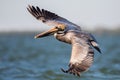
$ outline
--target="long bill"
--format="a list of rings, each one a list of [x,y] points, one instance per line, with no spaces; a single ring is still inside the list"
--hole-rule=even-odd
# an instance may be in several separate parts
[[[39,38],[49,36],[53,34],[58,31],[58,29],[54,27],[54,28],[51,29],[45,32],[41,33],[40,33],[33,38]]]

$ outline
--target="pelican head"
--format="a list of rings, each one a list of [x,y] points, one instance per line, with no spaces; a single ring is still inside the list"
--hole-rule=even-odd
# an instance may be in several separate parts
[[[39,38],[48,36],[53,35],[55,36],[57,34],[64,34],[64,32],[66,28],[67,27],[63,24],[59,24],[59,25],[54,27],[47,31],[40,33],[35,36],[35,38]]]

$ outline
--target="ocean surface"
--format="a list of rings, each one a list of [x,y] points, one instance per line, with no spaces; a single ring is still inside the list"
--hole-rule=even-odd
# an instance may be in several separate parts
[[[101,34],[103,35],[96,34],[94,35],[98,41],[100,45],[101,51],[102,49],[102,54],[99,54],[96,50],[95,52],[95,56],[93,65],[90,68],[87,72],[82,73],[81,77],[74,76],[70,74],[66,74],[61,71],[60,68],[62,68],[67,69],[68,67],[71,51],[71,46],[67,44],[58,41],[53,37],[47,37],[39,39],[34,39],[34,35],[38,33],[36,32],[30,33],[26,33],[22,32],[24,33],[0,33],[0,80],[120,80],[120,34]]]

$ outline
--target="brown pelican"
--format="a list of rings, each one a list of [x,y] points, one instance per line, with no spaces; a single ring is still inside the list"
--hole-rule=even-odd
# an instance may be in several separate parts
[[[53,28],[45,32],[39,34],[35,36],[35,38],[39,38],[51,35],[54,35],[56,39],[58,39],[60,41],[71,44],[72,46],[72,51],[70,60],[69,65],[69,69],[67,70],[65,70],[61,68],[62,71],[66,73],[69,73],[75,75],[80,76],[81,72],[83,72],[87,70],[88,70],[88,69],[91,65],[93,63],[94,53],[93,47],[101,53],[101,52],[97,43],[97,42],[93,36],[89,33],[85,32],[81,30],[80,26],[77,25],[71,22],[64,18],[59,16],[56,14],[46,10],[42,9],[40,9],[37,5],[36,7],[32,6],[29,5],[27,9],[36,19],[41,21],[46,24],[54,26]]]

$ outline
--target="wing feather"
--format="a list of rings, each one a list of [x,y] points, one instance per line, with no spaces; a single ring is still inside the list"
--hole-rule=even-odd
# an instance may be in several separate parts
[[[80,76],[81,72],[83,72],[87,70],[87,68],[88,70],[91,65],[92,65],[94,57],[94,52],[90,45],[89,43],[88,45],[88,41],[82,38],[76,36],[74,37],[73,35],[72,42],[72,52],[69,65],[69,69],[67,70],[62,69],[63,72],[68,73],[75,75]]]
[[[80,29],[80,26],[77,25],[73,23],[62,17],[58,16],[58,15],[47,10],[41,9],[37,6],[36,7],[28,5],[27,10],[37,19],[43,22],[44,23],[45,23],[51,26],[52,25],[53,26],[57,26],[59,24],[66,24],[67,25],[76,27]]]

